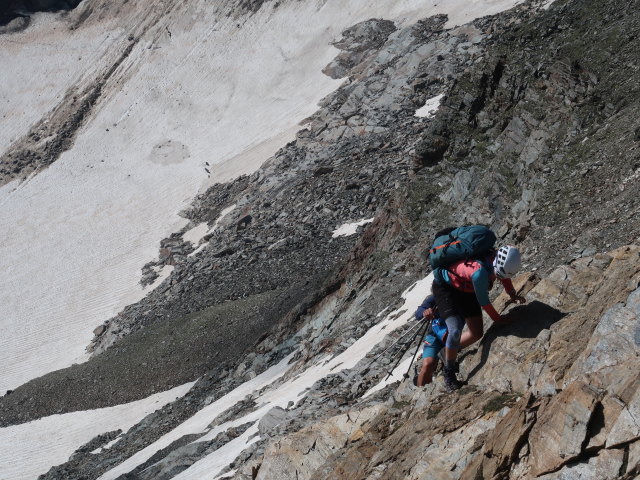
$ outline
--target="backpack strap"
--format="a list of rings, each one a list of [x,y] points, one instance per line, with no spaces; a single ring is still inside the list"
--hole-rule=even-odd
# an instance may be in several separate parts
[[[447,268],[442,267],[437,269],[438,273],[434,272],[434,276],[441,282],[439,283],[445,283],[443,273],[442,275],[442,270],[446,270],[446,271],[450,277],[455,277],[459,279],[460,283],[467,283],[471,284],[470,287],[472,287],[472,281],[461,278],[459,275]],[[489,268],[484,260],[482,260],[475,258],[471,258],[464,260],[464,262],[475,261],[488,271],[490,276],[493,272],[493,268]]]
[[[443,253],[447,254],[446,253],[447,250],[450,246],[461,243],[461,240],[451,234],[456,229],[452,229],[451,231],[444,233],[449,235],[449,241],[446,242],[441,245],[432,248],[429,253],[432,254],[436,253],[438,250],[443,249]]]

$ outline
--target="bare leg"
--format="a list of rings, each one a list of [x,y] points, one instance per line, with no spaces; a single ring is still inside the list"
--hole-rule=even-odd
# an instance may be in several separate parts
[[[481,339],[484,333],[483,328],[483,322],[481,316],[474,316],[465,318],[465,322],[468,328],[468,329],[463,332],[460,339],[460,347],[463,348],[467,347],[472,344]]]
[[[437,358],[428,357],[423,359],[422,367],[419,373],[417,382],[417,386],[421,387],[432,382],[433,373],[436,367],[438,361]]]

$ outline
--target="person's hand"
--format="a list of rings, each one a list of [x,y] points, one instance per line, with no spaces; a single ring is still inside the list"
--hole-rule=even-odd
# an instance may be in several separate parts
[[[423,318],[426,320],[431,320],[436,317],[432,308],[427,308],[423,313]]]
[[[514,294],[510,295],[510,300],[513,304],[514,303],[522,304],[526,302],[526,299],[522,296],[517,294]]]

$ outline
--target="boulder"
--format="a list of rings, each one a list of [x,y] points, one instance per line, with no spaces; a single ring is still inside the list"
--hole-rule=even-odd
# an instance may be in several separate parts
[[[587,479],[610,480],[617,479],[619,473],[624,461],[624,450],[620,449],[614,450],[604,450],[599,452],[597,456],[590,458],[588,461],[572,463],[564,467],[558,471],[537,477],[537,480],[582,480]]]
[[[525,397],[521,398],[515,406],[499,421],[494,429],[489,434],[485,440],[481,455],[477,456],[475,460],[466,467],[459,480],[475,480],[479,478],[491,478],[500,473],[504,473],[508,471],[512,463],[516,460],[521,449],[526,443],[529,432],[535,421],[536,411],[542,403],[536,400],[533,395],[529,394]],[[542,404],[547,402],[543,399]]]
[[[640,287],[628,295],[625,302],[616,304],[605,312],[598,323],[586,347],[566,375],[565,382],[572,381],[586,374],[594,381],[611,392],[618,393],[621,387],[627,383],[630,376],[637,377],[637,359],[640,354],[640,345],[636,342],[635,335],[640,325]]]
[[[607,448],[614,446],[619,445],[640,439],[640,389],[637,389],[631,400],[622,410],[619,414],[616,421],[608,435],[606,441]]]
[[[548,277],[544,279],[529,293],[528,298],[541,300],[566,315],[550,327],[551,333],[545,364],[534,385],[534,394],[552,394],[561,389],[578,376],[576,369],[570,370],[574,363],[586,361],[583,353],[590,350],[591,337],[606,311],[613,305],[628,300],[630,286],[637,287],[637,282],[631,281],[640,275],[640,247],[633,245],[619,248],[609,253],[577,259],[569,265],[560,267]]]
[[[583,382],[578,381],[571,384],[564,390],[553,398],[539,413],[538,418],[529,436],[529,443],[531,450],[531,460],[532,474],[536,476],[556,470],[580,456],[582,452],[582,447],[587,437],[589,422],[596,407],[601,398],[601,394],[591,386]]]
[[[289,412],[280,407],[274,407],[266,413],[258,423],[258,430],[262,436],[271,436],[276,428],[280,425],[286,422],[289,418]]]
[[[387,408],[382,405],[376,405],[357,412],[351,412],[333,417],[326,421],[314,424],[295,433],[269,443],[265,451],[263,462],[255,480],[264,480],[277,479],[281,480],[310,478],[313,473],[322,466],[329,457],[350,441],[357,441],[363,436],[358,430],[366,431],[365,424]]]

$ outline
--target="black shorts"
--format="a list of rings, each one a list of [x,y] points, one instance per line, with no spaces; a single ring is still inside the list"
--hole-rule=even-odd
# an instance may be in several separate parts
[[[469,293],[460,291],[449,285],[434,280],[432,290],[440,317],[444,319],[451,316],[459,316],[463,319],[476,316],[482,316],[482,309],[478,302],[474,292]]]

